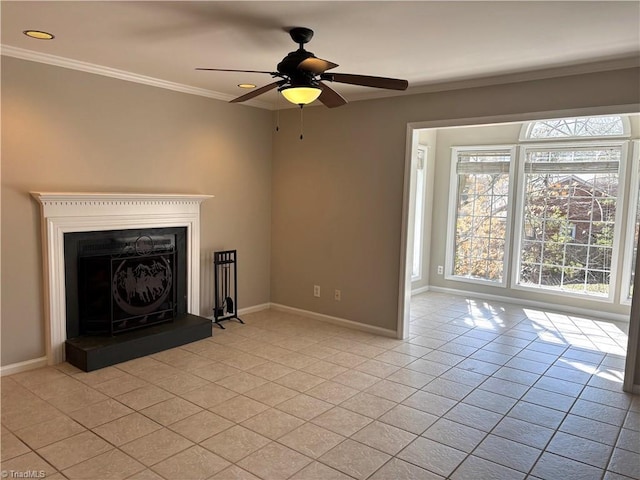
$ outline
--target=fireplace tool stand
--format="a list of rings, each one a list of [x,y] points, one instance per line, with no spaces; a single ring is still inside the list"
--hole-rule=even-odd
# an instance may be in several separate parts
[[[214,321],[222,330],[224,327],[220,322],[226,320],[235,319],[244,324],[244,323],[237,315],[237,273],[236,250],[221,251],[214,252],[214,282],[215,294]]]

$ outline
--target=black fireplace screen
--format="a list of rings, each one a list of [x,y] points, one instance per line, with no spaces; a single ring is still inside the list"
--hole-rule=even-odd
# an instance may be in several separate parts
[[[69,337],[83,335],[116,334],[139,328],[172,320],[179,313],[184,313],[184,302],[179,300],[185,294],[184,279],[184,254],[179,247],[184,247],[183,235],[162,228],[158,231],[127,230],[98,235],[94,231],[70,242],[77,253],[76,267],[77,277],[73,277],[73,265],[67,269],[67,292],[76,283],[77,296],[71,300],[74,305],[68,305],[67,328]],[[77,316],[77,326],[69,321]]]

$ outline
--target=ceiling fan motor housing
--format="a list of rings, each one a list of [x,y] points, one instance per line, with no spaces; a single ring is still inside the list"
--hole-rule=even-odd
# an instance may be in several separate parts
[[[305,27],[294,27],[288,31],[293,41],[299,45],[299,49],[288,54],[277,66],[277,71],[289,77],[291,85],[300,86],[316,86],[317,84],[314,73],[309,71],[299,69],[300,63],[307,59],[316,57],[313,53],[304,49],[304,44],[308,43],[312,38],[314,34],[313,30]]]
[[[307,51],[301,48],[293,52],[290,52],[277,66],[277,70],[281,73],[287,75],[293,75],[301,71],[298,67],[299,67],[300,63],[308,58],[315,57],[313,53]]]

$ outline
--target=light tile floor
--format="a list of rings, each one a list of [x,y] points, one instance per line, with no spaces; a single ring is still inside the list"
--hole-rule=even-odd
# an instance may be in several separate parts
[[[27,471],[45,472],[48,479],[288,479],[359,479],[386,480],[472,479],[619,480],[640,477],[640,398],[621,392],[626,338],[625,325],[511,305],[427,292],[413,298],[411,336],[407,341],[384,338],[276,311],[266,311],[244,316],[247,325],[227,322],[225,331],[215,328],[212,338],[87,374],[65,364],[2,378],[2,469],[15,478]]]

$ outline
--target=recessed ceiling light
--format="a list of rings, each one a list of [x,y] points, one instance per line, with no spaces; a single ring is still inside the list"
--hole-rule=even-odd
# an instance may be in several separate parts
[[[256,84],[242,83],[237,85],[240,88],[249,89],[256,88]]]
[[[27,36],[35,39],[48,40],[55,38],[56,37],[52,34],[47,32],[35,30],[25,30],[23,33]]]

